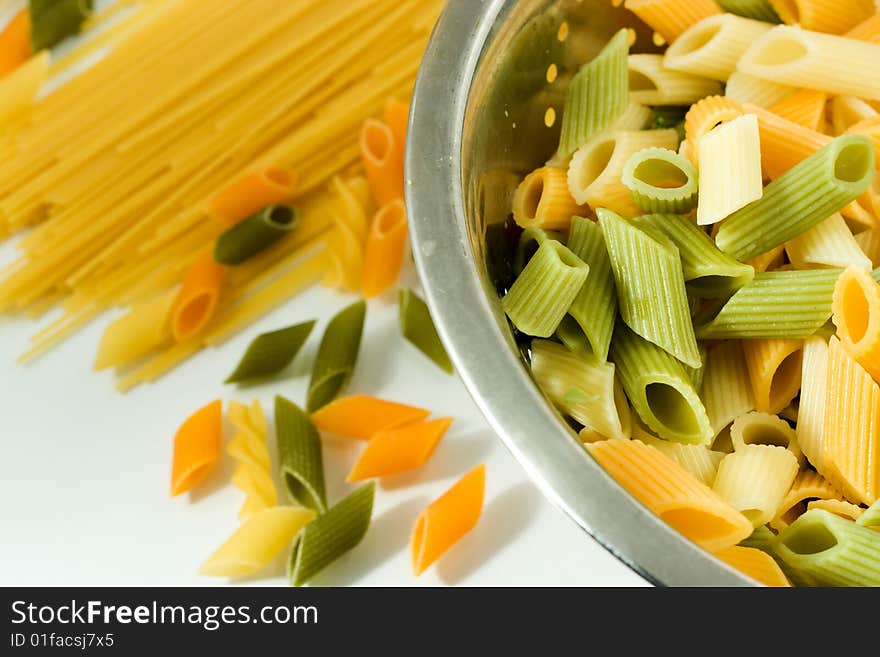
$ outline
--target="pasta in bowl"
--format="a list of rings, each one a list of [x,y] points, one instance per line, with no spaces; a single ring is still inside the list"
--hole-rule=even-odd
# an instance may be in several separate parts
[[[880,95],[856,63],[880,57],[880,24],[873,4],[847,3],[846,17],[827,11],[832,0],[799,1],[793,15],[768,1],[680,2],[673,0],[500,3],[468,37],[481,46],[462,55],[448,134],[460,152],[443,174],[453,183],[444,197],[463,226],[429,226],[432,207],[420,186],[430,168],[414,161],[412,153],[444,148],[419,133],[420,105],[432,93],[431,65],[446,56],[442,21],[416,91],[414,142],[408,162],[417,257],[441,331],[470,389],[501,435],[545,491],[603,543],[651,579],[671,584],[880,585],[880,532],[875,531],[880,487],[880,392],[876,366],[880,341],[880,191],[876,124]],[[440,272],[466,246],[475,283]],[[552,418],[525,387],[536,384],[559,414]],[[490,334],[476,339],[457,312]],[[670,546],[663,559],[637,543]],[[815,75],[803,76],[803,61],[812,62]]]

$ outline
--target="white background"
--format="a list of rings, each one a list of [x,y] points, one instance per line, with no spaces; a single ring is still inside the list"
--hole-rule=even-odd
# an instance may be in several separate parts
[[[258,397],[271,417],[273,395],[282,394],[302,404],[312,358],[327,320],[354,298],[318,287],[295,299],[219,349],[205,351],[157,383],[122,395],[115,391],[112,372],[94,373],[90,366],[108,315],[30,366],[22,367],[14,362],[42,322],[0,316],[0,442],[0,585],[206,585],[229,582],[197,576],[198,565],[235,530],[242,495],[228,484],[233,462],[225,454],[214,474],[193,493],[171,499],[168,494],[173,437],[177,427],[193,411],[217,397],[248,402]],[[384,481],[377,490],[373,524],[363,542],[315,580],[315,585],[553,585],[614,586],[645,585],[644,581],[610,555],[542,497],[488,427],[458,379],[444,374],[399,336],[395,300],[389,295],[370,302],[360,361],[349,392],[372,394],[432,409],[436,416],[451,415],[457,419],[431,461],[420,471]],[[476,528],[418,580],[411,574],[407,543],[417,513],[471,467],[481,462],[487,463],[487,494],[483,517]],[[221,385],[252,337],[259,333],[312,318],[321,319],[297,360],[276,382],[249,389]],[[349,488],[343,479],[364,443],[336,438],[324,440],[324,458],[330,503],[340,499]],[[284,584],[284,554],[248,584]],[[0,265],[15,256],[11,242],[0,247]],[[0,2],[1,23],[21,1]]]

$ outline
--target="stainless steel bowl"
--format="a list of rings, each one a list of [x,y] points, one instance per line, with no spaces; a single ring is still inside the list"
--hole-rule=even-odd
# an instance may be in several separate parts
[[[551,106],[560,116],[566,82],[572,70],[595,53],[622,24],[636,27],[642,44],[651,38],[629,13],[606,0],[449,0],[426,52],[414,94],[407,159],[407,199],[415,256],[437,327],[464,382],[493,428],[546,496],[618,558],[653,583],[686,586],[728,586],[756,584],[672,530],[624,490],[590,457],[532,380],[502,310],[487,266],[486,229],[507,217],[512,190],[522,173],[545,162],[557,140],[559,125],[547,126],[546,113]],[[548,85],[547,70],[556,65],[556,81]]]

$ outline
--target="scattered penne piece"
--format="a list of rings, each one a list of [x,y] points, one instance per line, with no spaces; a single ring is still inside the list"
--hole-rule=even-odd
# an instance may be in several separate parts
[[[211,199],[208,206],[209,213],[222,224],[229,226],[239,222],[268,206],[289,200],[296,193],[298,177],[295,172],[277,165],[269,165],[249,172],[231,183]]]
[[[303,506],[324,514],[327,508],[322,451],[320,437],[309,416],[295,404],[277,394],[275,398],[275,418],[278,456],[283,482],[291,499]]]
[[[252,340],[234,371],[223,383],[237,383],[261,377],[265,377],[277,374],[286,368],[294,359],[308,338],[315,324],[315,319],[296,325],[261,334]]]
[[[439,367],[449,374],[454,374],[454,367],[437,332],[426,303],[412,289],[404,288],[399,291],[398,299],[399,324],[402,335],[413,345]]]
[[[408,424],[422,421],[429,416],[431,411],[365,395],[354,395],[336,399],[313,413],[311,417],[314,424],[319,430],[344,436],[364,440],[369,440],[378,433]]]
[[[222,440],[222,401],[216,400],[198,410],[181,425],[174,438],[174,444],[171,481],[171,495],[175,496],[193,489],[204,480],[219,460]]]
[[[321,341],[313,366],[307,397],[307,410],[312,413],[333,400],[345,391],[353,373],[358,357],[366,312],[366,302],[359,301],[345,308],[334,316],[328,324]]]
[[[180,288],[171,308],[171,332],[176,342],[183,342],[202,332],[208,325],[215,312],[221,292],[224,275],[223,267],[213,259],[210,252],[204,251],[193,259],[183,276]]]
[[[392,286],[399,276],[405,255],[408,236],[406,209],[402,198],[398,198],[379,209],[370,226],[364,249],[361,290],[366,299],[377,296]]]
[[[441,418],[435,420],[416,422],[380,431],[371,438],[348,474],[346,481],[351,482],[362,481],[366,479],[389,476],[421,467],[430,459],[452,422],[454,418]]]
[[[474,527],[478,521],[482,511],[485,489],[485,465],[480,465],[467,473],[442,495],[421,512],[415,524],[411,535],[410,546],[413,571],[416,576],[420,575]]]
[[[384,207],[393,201],[404,197],[404,166],[402,149],[396,142],[394,133],[388,125],[375,119],[367,119],[362,126],[360,138],[361,157],[376,205]]]

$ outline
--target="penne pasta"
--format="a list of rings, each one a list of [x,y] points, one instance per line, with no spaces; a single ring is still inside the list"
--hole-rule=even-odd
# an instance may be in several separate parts
[[[814,467],[821,472],[825,471],[823,457],[823,438],[825,419],[825,407],[829,384],[828,369],[828,356],[829,352],[827,340],[820,336],[814,336],[805,341],[803,353],[802,382],[797,430],[798,442],[805,456]]]
[[[274,507],[262,510],[249,516],[233,535],[218,548],[199,568],[199,574],[218,577],[244,577],[257,572],[275,559],[290,543],[301,530],[306,525],[316,516],[313,510],[291,507]]]
[[[297,220],[296,210],[292,206],[280,205],[270,205],[256,214],[234,225],[216,239],[213,255],[215,262],[225,265],[237,266],[258,254],[288,234],[294,227]]]
[[[705,363],[705,371],[701,393],[714,437],[716,437],[737,418],[755,409],[754,394],[740,341],[729,339],[708,350]]]
[[[770,23],[780,23],[782,21],[776,11],[773,7],[772,0],[716,0],[717,4],[725,11],[741,16]]]
[[[582,214],[582,208],[575,200],[569,191],[565,169],[547,166],[533,171],[519,185],[514,193],[513,206],[513,217],[517,224],[524,228],[541,228],[549,230],[567,229],[573,216]]]
[[[852,520],[857,520],[863,513],[864,509],[847,501],[836,499],[820,499],[807,502],[807,510],[817,509],[821,509],[845,519]]]
[[[407,130],[410,108],[409,103],[394,99],[390,99],[385,104],[383,115],[383,121],[391,130],[397,152],[394,157],[399,158],[403,162],[405,158],[405,149]]]
[[[630,97],[634,101],[643,105],[690,105],[705,97],[720,94],[722,85],[717,81],[664,68],[662,55],[647,54],[630,54],[628,60]]]
[[[223,383],[238,383],[252,379],[271,376],[277,374],[286,368],[294,359],[308,338],[315,324],[314,320],[258,335],[248,346],[245,353],[232,373]]]
[[[795,339],[754,339],[743,341],[743,351],[755,395],[756,409],[761,412],[775,414],[780,412],[794,399],[801,387],[802,365],[804,341]]]
[[[380,432],[424,420],[431,412],[427,410],[365,395],[354,395],[334,400],[311,414],[311,418],[316,427],[322,431],[363,440],[368,440]]]
[[[625,7],[634,13],[646,23],[668,43],[672,43],[688,28],[707,16],[719,14],[718,6],[711,0],[626,0]]]
[[[698,162],[699,156],[699,141],[718,125],[735,119],[743,115],[742,107],[736,102],[727,97],[719,96],[709,96],[692,105],[685,117],[685,133],[690,152]]]
[[[93,367],[97,370],[120,366],[133,362],[149,353],[163,344],[171,340],[169,317],[177,290],[172,290],[147,299],[135,305],[125,314],[109,324],[102,335]]]
[[[750,412],[736,418],[731,427],[731,440],[734,450],[741,449],[747,445],[768,445],[782,447],[791,452],[798,461],[799,466],[803,466],[804,459],[797,438],[796,432],[785,420],[778,416],[761,412]]]
[[[775,518],[770,521],[769,526],[778,532],[786,528],[807,510],[807,503],[811,500],[837,500],[842,499],[841,493],[817,472],[810,470],[802,470],[798,474],[778,510]]]
[[[820,131],[825,121],[826,105],[828,98],[828,93],[807,89],[802,89],[775,103],[770,107],[769,111],[785,119],[805,127],[811,130]]]
[[[880,229],[871,229],[860,233],[854,236],[855,241],[859,246],[864,254],[870,259],[873,267],[880,267]]]
[[[86,2],[82,0],[55,0],[55,2],[47,3],[30,2],[29,7],[31,15],[31,31],[30,38],[32,47],[34,52],[53,47],[68,37],[78,33],[82,25],[92,14],[92,2]]]
[[[215,195],[209,202],[208,211],[215,219],[228,226],[239,222],[268,206],[284,202],[292,197],[297,190],[298,175],[293,171],[275,164],[255,169],[238,179],[231,182],[226,188]]]
[[[880,11],[878,11],[851,29],[845,34],[848,38],[872,42],[876,43],[880,43]]]
[[[193,489],[203,481],[214,467],[219,458],[222,439],[222,404],[220,400],[216,400],[198,410],[181,425],[174,438],[174,444],[171,481],[171,495],[175,496]]]
[[[782,21],[790,25],[798,24],[805,29],[834,34],[843,34],[873,14],[876,10],[873,0],[849,0],[844,8],[838,0],[769,0]]]
[[[841,214],[836,213],[807,231],[785,243],[785,249],[791,263],[802,270],[817,266],[844,268],[854,266],[869,271],[872,267],[872,262],[859,245]]]
[[[282,479],[291,500],[320,514],[325,512],[327,508],[321,443],[319,435],[309,416],[295,404],[277,394],[275,398],[275,418],[278,456]]]
[[[761,173],[761,149],[757,117],[753,114],[747,114],[723,124],[699,138],[696,151],[700,158],[699,193],[699,204],[697,208],[697,223],[702,226],[717,223],[753,202],[761,199],[764,191]]]
[[[658,450],[706,485],[711,487],[714,481],[718,467],[725,454],[721,452],[714,451],[703,445],[690,445],[672,442],[653,437],[646,431],[641,431],[639,436],[634,435],[633,437]]]
[[[420,575],[475,526],[481,515],[485,491],[485,465],[480,465],[467,473],[442,495],[421,512],[413,528],[410,540],[410,549],[413,571],[416,576]]]
[[[629,189],[636,204],[644,211],[650,213],[674,213],[685,214],[694,208],[697,202],[698,189],[697,172],[690,160],[680,155],[675,151],[661,148],[646,148],[632,155],[625,165],[621,179],[624,186]]]
[[[833,141],[831,137],[788,120],[758,106],[746,103],[743,107],[745,111],[756,114],[758,118],[760,138],[762,149],[762,164],[764,174],[771,179],[776,179]]]
[[[172,305],[170,318],[172,335],[177,342],[184,342],[205,330],[215,313],[220,295],[224,274],[222,266],[214,261],[210,253],[204,251],[193,259],[183,276],[180,287]]]
[[[612,439],[585,446],[603,468],[638,500],[674,528],[705,549],[715,552],[737,544],[752,533],[752,525],[746,518],[704,484],[656,449],[638,440],[629,441]]]
[[[389,429],[382,430],[372,436],[348,474],[346,481],[354,482],[372,478],[380,478],[416,469],[424,465],[431,457],[453,421],[452,417],[416,422]]]
[[[412,290],[406,288],[399,290],[398,299],[399,323],[401,333],[408,341],[439,367],[449,374],[454,374],[454,367],[436,330],[426,303]]]
[[[822,442],[823,475],[842,492],[850,502],[873,504],[880,493],[880,387],[846,350],[837,338],[832,337],[829,347],[828,373],[829,381],[826,391],[824,432]]]
[[[774,82],[736,71],[730,75],[725,88],[725,97],[740,104],[749,104],[766,109],[781,101],[796,92],[796,88]]]
[[[577,356],[561,345],[545,340],[533,340],[531,347],[531,372],[539,387],[560,411],[585,426],[608,438],[629,438],[631,430],[629,409],[622,391],[615,378],[615,367],[612,363],[590,361]]]
[[[337,313],[328,324],[322,337],[312,370],[307,397],[307,408],[311,414],[345,392],[357,362],[366,313],[366,302],[360,301],[354,303]]]
[[[401,148],[395,141],[395,136],[388,124],[369,118],[362,126],[360,138],[360,146],[362,162],[376,203],[380,207],[385,206],[397,199],[402,199],[404,195],[404,165]]]
[[[852,96],[836,96],[831,100],[829,109],[831,116],[832,127],[835,135],[844,134],[851,126],[880,115],[870,104],[863,100]]]
[[[717,558],[759,582],[770,587],[791,587],[790,582],[772,556],[761,550],[755,548],[739,546],[734,546],[715,553]]]
[[[822,91],[832,94],[851,95],[872,100],[880,100],[880,73],[872,68],[853,67],[851,62],[876,61],[880,56],[880,45],[872,43],[790,26],[778,26],[757,37],[741,55],[736,69],[745,73],[791,86]],[[849,12],[837,12],[845,17]]]
[[[371,222],[364,249],[361,292],[368,298],[377,296],[392,286],[399,276],[405,255],[408,236],[406,209],[402,198],[398,198],[381,208]]]
[[[246,495],[245,501],[239,512],[239,518],[244,519],[263,509],[274,507],[277,503],[277,492],[271,473],[271,458],[266,444],[267,430],[266,420],[258,400],[255,400],[250,407],[233,401],[229,403],[227,416],[237,432],[226,446],[227,453],[239,462],[231,478],[232,483]]]
[[[771,26],[762,22],[740,17],[732,14],[717,14],[703,19],[686,30],[667,50],[664,57],[665,68],[721,81],[726,81],[737,68],[737,63],[753,42],[770,30]]]
[[[880,381],[880,285],[865,269],[858,267],[850,267],[843,272],[835,286],[832,306],[833,312],[832,318],[842,345],[855,359],[876,381]]]

